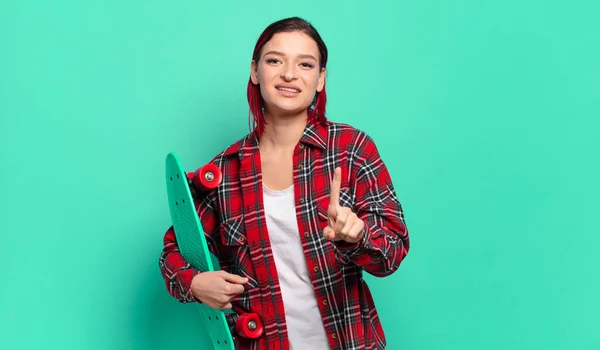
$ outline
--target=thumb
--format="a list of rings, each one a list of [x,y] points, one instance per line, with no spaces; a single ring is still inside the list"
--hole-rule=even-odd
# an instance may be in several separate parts
[[[223,271],[222,276],[227,282],[239,284],[244,284],[248,282],[248,278],[233,274]]]
[[[332,227],[328,226],[323,229],[323,237],[328,240],[334,240],[335,238],[335,233]]]

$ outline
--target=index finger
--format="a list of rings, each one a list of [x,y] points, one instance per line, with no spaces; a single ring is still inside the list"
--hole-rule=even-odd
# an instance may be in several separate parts
[[[240,284],[244,284],[248,282],[248,278],[244,277],[234,274],[229,273],[225,271],[222,271],[222,275],[223,277],[227,282]]]
[[[330,195],[330,204],[334,204],[339,207],[340,199],[341,175],[341,169],[342,168],[338,167],[335,170],[333,180],[331,184]]]

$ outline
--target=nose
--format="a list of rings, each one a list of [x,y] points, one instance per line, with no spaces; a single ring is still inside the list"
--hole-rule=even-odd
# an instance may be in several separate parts
[[[284,64],[281,73],[281,78],[287,81],[290,81],[295,79],[297,75],[296,71],[293,65],[289,64]]]

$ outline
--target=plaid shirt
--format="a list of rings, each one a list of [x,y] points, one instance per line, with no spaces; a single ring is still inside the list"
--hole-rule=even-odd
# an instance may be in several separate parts
[[[409,249],[409,239],[400,202],[396,196],[388,171],[373,141],[367,134],[348,125],[329,122],[322,124],[316,122],[307,124],[302,137],[293,152],[294,186],[297,221],[308,269],[331,349],[384,349],[387,344],[369,288],[363,278],[363,271],[379,277],[387,276],[396,271]],[[264,214],[259,145],[257,133],[252,132],[211,160],[222,170],[223,180],[217,189],[196,200],[197,211],[211,252],[218,257],[222,270],[249,278],[244,292],[232,301],[234,313],[226,315],[231,328],[240,313],[253,312],[261,316],[265,329],[264,335],[254,341],[234,335],[237,349],[289,349],[283,302]],[[329,203],[329,188],[334,171],[338,165],[343,170],[339,204],[351,208],[365,223],[364,238],[356,244],[328,241],[323,238],[322,231],[327,225],[327,210]],[[179,253],[172,226],[166,233],[159,265],[169,293],[182,302],[198,302],[191,294],[191,279],[200,272],[192,269]]]

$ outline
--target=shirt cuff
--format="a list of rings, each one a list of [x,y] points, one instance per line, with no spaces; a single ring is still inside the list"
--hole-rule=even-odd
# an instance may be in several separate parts
[[[182,294],[181,302],[197,302],[201,303],[201,301],[194,296],[192,292],[192,282],[194,277],[203,272],[191,268],[189,269],[185,269],[180,272],[180,283]]]
[[[362,232],[363,236],[362,239],[355,243],[349,243],[345,241],[336,241],[335,244],[339,253],[346,259],[351,259],[356,256],[362,254],[368,250],[370,245],[370,237],[371,233],[367,226],[365,225]]]

